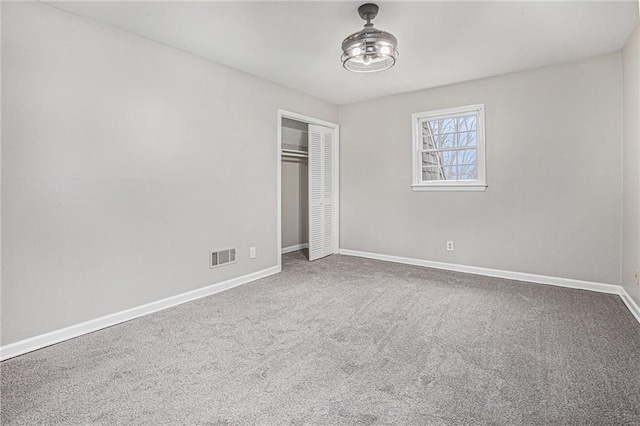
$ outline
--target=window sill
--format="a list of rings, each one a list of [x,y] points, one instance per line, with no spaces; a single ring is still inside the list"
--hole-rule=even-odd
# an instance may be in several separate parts
[[[415,191],[485,191],[488,185],[482,184],[475,184],[473,185],[412,185],[412,190]]]

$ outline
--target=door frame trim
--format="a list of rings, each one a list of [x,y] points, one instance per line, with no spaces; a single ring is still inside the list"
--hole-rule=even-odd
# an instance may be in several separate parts
[[[282,122],[283,118],[291,119],[310,124],[327,127],[332,129],[335,146],[333,160],[333,176],[334,194],[333,220],[334,226],[333,235],[334,241],[333,254],[339,254],[339,198],[339,124],[322,120],[301,114],[281,109],[277,110],[277,149],[276,153],[277,161],[277,236],[278,270],[282,271],[282,257],[281,253],[282,247],[282,165]]]

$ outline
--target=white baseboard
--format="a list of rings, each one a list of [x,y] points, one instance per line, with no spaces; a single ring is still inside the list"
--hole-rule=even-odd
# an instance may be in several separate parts
[[[592,282],[525,273],[515,272],[471,266],[438,262],[380,254],[350,250],[340,249],[340,254],[374,259],[447,270],[508,279],[513,280],[530,282],[599,292],[613,294],[620,294],[621,286]]]
[[[627,292],[622,286],[621,288],[620,296],[623,301],[627,307],[638,321],[640,323],[640,307],[635,301]]]
[[[143,316],[178,305],[204,297],[281,272],[277,265],[263,270],[174,296],[133,308],[67,327],[0,347],[0,360],[4,360],[57,343]]]
[[[633,299],[629,296],[622,286],[602,283],[555,277],[533,274],[508,271],[432,261],[388,255],[366,252],[344,249],[340,249],[340,254],[400,263],[427,267],[474,274],[520,281],[530,282],[591,291],[619,295],[636,319],[640,322],[640,309]]]
[[[308,248],[308,243],[304,243],[302,244],[294,245],[284,248],[281,249],[281,254],[284,254],[300,250]]]

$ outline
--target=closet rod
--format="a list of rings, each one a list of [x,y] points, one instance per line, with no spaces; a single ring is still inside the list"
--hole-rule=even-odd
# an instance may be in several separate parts
[[[304,154],[300,154],[290,153],[283,152],[282,155],[284,157],[291,157],[304,158],[308,158],[308,155]]]
[[[285,156],[290,156],[308,158],[308,152],[306,151],[287,149],[282,149],[282,155]]]
[[[282,151],[288,153],[303,154],[308,155],[308,151],[298,150],[283,148]]]

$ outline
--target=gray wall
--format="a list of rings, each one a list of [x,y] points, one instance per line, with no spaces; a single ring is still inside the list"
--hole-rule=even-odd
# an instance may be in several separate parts
[[[69,15],[39,3],[2,3],[2,345],[13,342],[277,265],[276,151],[277,109],[281,108],[335,122],[338,114],[336,106],[153,42]],[[213,270],[208,269],[208,250],[237,247],[238,263]],[[248,259],[249,246],[257,246],[257,259]]]
[[[624,117],[623,170],[623,224],[622,233],[623,237],[622,260],[622,284],[639,305],[640,303],[640,286],[634,284],[634,270],[640,269],[640,127],[640,26],[637,26],[625,46],[622,54],[624,91],[623,100]]]
[[[307,207],[308,203],[308,161],[302,158],[288,157],[283,157],[282,164],[282,191],[281,195],[282,211],[282,248],[285,248],[306,243],[308,239],[308,231],[307,227],[308,217]],[[282,135],[282,144],[283,148],[308,151],[308,124],[285,118],[283,122]]]
[[[340,163],[341,186],[341,248],[428,260],[616,284],[620,282],[622,177],[622,73],[620,52],[582,61],[384,98],[340,107],[341,139]],[[486,192],[412,192],[411,187],[411,113],[484,102],[486,109],[487,180],[489,187]],[[455,241],[455,252],[445,251],[446,239]]]

